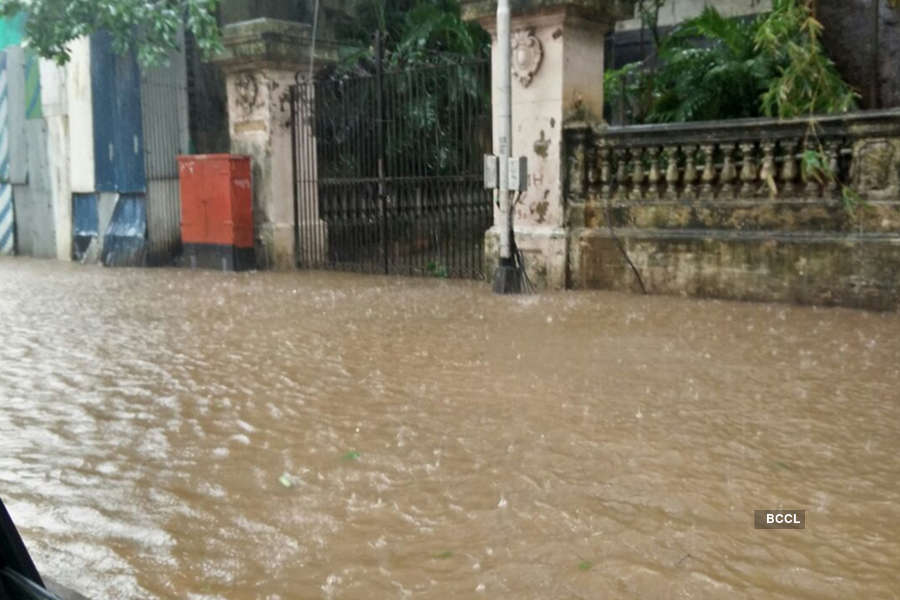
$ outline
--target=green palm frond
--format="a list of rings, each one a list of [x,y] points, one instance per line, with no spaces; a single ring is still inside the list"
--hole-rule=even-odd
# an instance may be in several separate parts
[[[624,106],[630,122],[660,122],[723,119],[774,115],[785,117],[807,114],[843,112],[855,106],[856,94],[842,79],[820,43],[822,25],[813,17],[809,0],[774,0],[772,13],[752,19],[728,19],[710,5],[697,17],[681,24],[662,41],[655,62],[634,63],[608,73],[605,79],[607,97],[611,107]]]

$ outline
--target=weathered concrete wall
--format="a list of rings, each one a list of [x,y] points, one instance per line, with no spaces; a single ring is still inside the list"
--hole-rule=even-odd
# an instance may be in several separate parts
[[[16,245],[13,188],[10,179],[10,145],[9,141],[10,131],[9,113],[8,56],[6,52],[1,52],[0,57],[0,255],[14,255]]]
[[[627,229],[617,232],[650,293],[762,301],[779,301],[821,305],[837,305],[881,309],[895,309],[900,303],[900,244],[897,233],[881,236],[857,234],[835,235],[808,232],[787,234],[768,232],[753,235],[714,230],[703,232],[636,230]],[[640,291],[631,269],[623,266],[622,254],[608,232],[602,229],[582,230],[575,241],[572,259],[576,287]]]
[[[512,131],[511,156],[526,156],[528,163],[528,187],[514,208],[515,220],[520,231],[516,238],[517,245],[527,254],[548,258],[558,254],[558,237],[552,234],[563,225],[564,214],[561,200],[562,184],[561,124],[564,118],[565,102],[572,102],[576,92],[572,84],[582,87],[590,99],[596,99],[595,88],[589,88],[590,79],[575,80],[565,66],[569,51],[577,52],[570,41],[578,26],[567,22],[563,11],[538,18],[530,15],[516,16],[512,22],[512,31],[519,36],[531,35],[540,45],[542,55],[539,67],[530,75],[531,79],[527,84],[514,74],[512,85],[512,111],[515,116]],[[557,285],[564,285],[565,277],[564,261],[539,261],[542,275]],[[494,208],[494,226],[488,234],[488,245],[494,244],[504,221],[496,202]],[[500,81],[496,32],[492,30],[492,82]],[[493,119],[496,124],[501,107],[493,93]],[[499,128],[494,126],[494,152],[499,154],[500,143],[497,137]],[[580,56],[572,56],[571,68],[580,68]],[[602,109],[602,88],[601,101],[591,106]],[[592,65],[600,64],[602,82],[602,60]],[[602,45],[594,47],[602,53]]]
[[[69,47],[71,58],[65,68],[38,58],[16,45],[5,49],[8,83],[6,136],[10,145],[8,174],[15,200],[16,251],[20,254],[69,260],[77,253],[79,261],[104,256],[106,241],[115,241],[115,263],[144,264],[148,214],[151,219],[151,259],[169,263],[180,239],[176,155],[189,149],[186,68],[183,54],[172,55],[170,66],[141,75],[133,56],[116,56],[104,34],[74,40]],[[94,250],[73,252],[73,222],[83,217],[91,226]],[[73,214],[74,195],[96,197],[98,191],[103,191],[88,212],[93,216],[99,208],[102,229],[95,232],[97,218]],[[148,177],[151,181],[149,207],[145,213]],[[143,129],[150,130],[150,140],[144,140]],[[126,217],[134,222],[121,222]]]
[[[53,61],[41,60],[39,65],[42,94],[42,110],[47,127],[47,146],[49,177],[55,239],[56,257],[61,260],[70,260],[72,255],[72,214],[69,161],[69,144],[66,69],[57,65]]]
[[[70,43],[70,60],[66,67],[68,84],[66,90],[70,132],[68,151],[70,159],[71,176],[70,181],[71,191],[77,193],[93,193],[96,189],[95,172],[91,72],[90,40],[85,36]]]
[[[294,81],[294,71],[265,69],[255,73],[230,74],[227,79],[232,147],[232,153],[253,156],[252,175],[254,202],[254,227],[257,241],[255,249],[259,268],[291,268],[294,262],[293,186],[291,164],[290,103],[284,100],[289,88]]]
[[[69,158],[72,154],[69,145],[69,129],[67,81],[66,69],[28,53],[19,46],[12,46],[6,49],[9,80],[9,138],[10,160],[9,177],[13,184],[16,208],[17,253],[39,257],[69,259],[71,255],[72,230]]]
[[[13,166],[15,177],[13,186],[18,254],[54,259],[57,255],[56,212],[50,152],[51,131],[43,110],[44,91],[41,80],[40,60],[34,55],[16,46],[7,49],[9,83],[12,94],[10,100],[11,153],[24,161]],[[59,129],[54,122],[53,139],[58,140]],[[51,104],[54,109],[53,100],[57,97],[50,93]],[[54,162],[61,158],[58,154],[53,157]]]
[[[229,24],[261,18],[270,18],[289,21],[305,22],[312,23],[312,3],[308,0],[222,0],[220,11],[223,24]]]
[[[231,151],[236,154],[249,155],[252,159],[252,169],[255,251],[258,268],[294,268],[296,261],[293,179],[290,87],[295,83],[296,72],[310,68],[311,58],[315,68],[333,62],[337,57],[336,47],[326,40],[318,40],[312,57],[311,25],[275,19],[262,18],[226,26],[223,33],[226,50],[219,60],[226,74]]]
[[[883,108],[900,106],[900,5],[892,6],[891,0],[817,0],[817,15],[824,26],[823,42],[842,75],[861,95],[861,105],[866,108]]]
[[[567,127],[569,263],[572,287],[638,290],[636,279],[616,240],[620,241],[650,293],[694,295],[745,300],[783,301],[887,309],[900,307],[900,110],[823,118],[819,137],[829,166],[837,178],[820,181],[804,175],[799,163],[805,144],[806,122],[762,120],[593,129],[572,124]],[[845,198],[856,199],[856,205],[848,205]]]
[[[707,0],[669,0],[660,8],[658,25],[663,27],[674,25],[699,15],[707,5],[713,5],[721,14],[732,17],[750,15],[771,10],[772,0],[718,0],[714,2]],[[628,31],[640,29],[642,25],[637,6],[633,17],[616,23],[616,31]]]
[[[511,33],[513,38],[512,125],[511,156],[525,156],[528,163],[528,185],[514,207],[515,243],[527,258],[531,278],[539,287],[560,288],[567,286],[567,241],[565,200],[563,194],[564,159],[563,154],[563,122],[572,118],[600,117],[603,111],[604,34],[630,3],[620,2],[590,2],[559,0],[520,0],[512,3]],[[499,58],[493,1],[471,0],[462,4],[465,18],[477,20],[492,34],[492,79],[494,87],[500,81]],[[494,225],[485,235],[486,273],[494,273],[500,227],[506,226],[499,208],[495,202]],[[495,87],[493,94],[494,152],[499,155],[500,147],[497,124],[501,109]]]
[[[25,125],[28,166],[28,184],[14,186],[14,193],[16,200],[16,217],[18,244],[18,254],[46,258],[56,258],[56,241],[53,194],[48,149],[48,131],[47,122],[41,118],[27,120]]]

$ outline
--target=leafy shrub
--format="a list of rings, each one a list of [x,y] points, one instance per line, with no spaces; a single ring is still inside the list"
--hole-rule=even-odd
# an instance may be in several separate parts
[[[632,63],[620,69],[608,71],[605,78],[605,89],[612,111],[621,106],[628,122],[672,122],[766,116],[791,117],[801,115],[844,112],[855,107],[856,94],[841,78],[821,43],[822,26],[813,16],[810,0],[774,0],[772,12],[751,20],[727,19],[709,5],[701,15],[682,24],[660,42],[657,55],[642,63]]]

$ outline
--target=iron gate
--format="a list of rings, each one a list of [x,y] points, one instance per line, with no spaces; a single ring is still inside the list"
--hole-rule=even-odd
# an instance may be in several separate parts
[[[295,244],[298,267],[334,269],[376,273],[452,277],[483,278],[483,235],[492,222],[492,196],[482,185],[482,154],[490,151],[491,133],[489,61],[467,60],[432,66],[362,75],[346,76],[296,83],[291,92],[294,175]]]

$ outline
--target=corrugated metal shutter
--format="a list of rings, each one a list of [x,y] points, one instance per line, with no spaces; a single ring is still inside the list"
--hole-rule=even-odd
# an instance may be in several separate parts
[[[170,264],[179,252],[181,244],[180,223],[180,203],[176,155],[188,152],[187,89],[185,54],[172,52],[169,57],[169,64],[151,69],[143,69],[140,86],[144,137],[144,166],[147,179],[147,190],[148,264]]]

